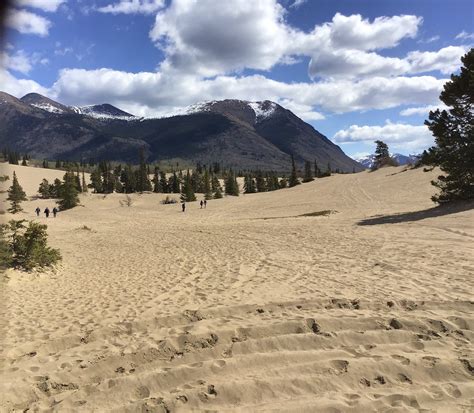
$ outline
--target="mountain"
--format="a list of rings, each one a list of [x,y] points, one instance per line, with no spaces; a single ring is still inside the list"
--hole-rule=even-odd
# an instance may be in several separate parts
[[[183,114],[164,118],[140,118],[108,104],[79,107],[63,105],[39,94],[29,94],[19,99],[0,91],[0,147],[6,147],[42,159],[77,160],[81,159],[108,160],[137,163],[139,148],[144,148],[149,162],[167,160],[205,163],[218,162],[234,168],[288,171],[290,164],[290,155],[293,154],[300,168],[305,160],[312,161],[316,160],[323,171],[330,162],[331,168],[347,172],[363,170],[359,163],[345,155],[343,151],[311,126],[300,119],[290,111],[271,101],[253,102],[230,100],[206,102],[191,106]]]
[[[419,160],[420,155],[413,155],[415,154],[405,155],[396,153],[391,155],[391,158],[395,160],[399,165],[403,165],[414,164]],[[369,169],[373,166],[375,159],[375,154],[372,154],[361,157],[353,158],[366,168]]]

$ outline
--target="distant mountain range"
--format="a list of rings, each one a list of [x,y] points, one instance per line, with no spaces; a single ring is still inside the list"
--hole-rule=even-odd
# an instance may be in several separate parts
[[[419,160],[420,155],[413,155],[415,154],[405,155],[396,153],[391,155],[391,158],[395,160],[399,165],[403,165],[414,164]],[[371,169],[374,164],[375,158],[375,154],[372,154],[362,157],[353,158],[366,168]]]
[[[0,147],[7,147],[40,159],[81,160],[110,160],[137,163],[139,148],[144,148],[148,161],[179,160],[204,163],[219,162],[227,166],[245,169],[288,170],[290,166],[290,155],[293,154],[299,166],[305,161],[317,161],[323,171],[329,163],[333,169],[349,172],[364,170],[362,165],[347,156],[338,146],[290,111],[271,101],[251,102],[235,100],[211,101],[191,106],[181,115],[164,118],[140,118],[108,104],[77,107],[64,105],[39,94],[31,93],[19,99],[0,91]]]

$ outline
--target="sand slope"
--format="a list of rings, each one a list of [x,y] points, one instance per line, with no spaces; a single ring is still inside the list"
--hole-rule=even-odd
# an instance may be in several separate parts
[[[281,191],[213,201],[202,211],[195,202],[182,214],[178,206],[158,204],[163,195],[134,195],[132,208],[119,206],[122,195],[84,195],[82,205],[48,221],[51,245],[60,248],[65,259],[57,271],[31,276],[9,270],[2,285],[1,326],[4,330],[1,352],[0,411],[38,410],[99,412],[232,411],[405,412],[410,411],[471,412],[474,400],[472,340],[473,336],[474,210],[466,207],[438,213],[429,199],[434,189],[429,183],[436,174],[391,167],[375,172],[335,176]],[[32,168],[16,167],[22,184],[26,179],[32,196],[42,177]],[[51,201],[37,200],[25,203],[25,218],[32,219],[35,206],[53,206]],[[301,214],[324,210],[339,211],[327,217],[296,217]]]

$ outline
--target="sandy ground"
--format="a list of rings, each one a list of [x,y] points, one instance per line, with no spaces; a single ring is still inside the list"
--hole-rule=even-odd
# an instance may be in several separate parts
[[[467,207],[438,211],[431,202],[433,172],[387,168],[376,172],[335,176],[290,189],[212,201],[204,211],[191,202],[183,215],[178,205],[160,205],[161,194],[132,195],[133,206],[123,208],[119,203],[123,195],[84,195],[81,206],[46,221],[51,245],[61,249],[64,259],[57,270],[38,275],[9,270],[1,284],[0,411],[149,412],[183,411],[412,412],[474,412],[473,357],[474,210]],[[27,195],[34,195],[42,177],[62,173],[15,166]],[[52,201],[36,200],[25,202],[22,218],[33,219],[35,207],[53,207]],[[302,214],[325,210],[338,211],[329,216],[297,217]]]

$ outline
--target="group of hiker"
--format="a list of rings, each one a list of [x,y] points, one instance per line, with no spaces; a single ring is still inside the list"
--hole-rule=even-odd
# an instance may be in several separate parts
[[[50,218],[49,217],[52,211],[52,213],[54,218],[56,218],[57,214],[59,211],[55,206],[52,210],[51,212],[47,206],[44,211],[46,218]],[[36,216],[39,217],[41,212],[41,210],[38,206],[35,210]]]
[[[207,206],[207,200],[201,200],[200,203],[200,209],[206,208]],[[185,212],[186,207],[186,203],[184,202],[182,202],[182,212]]]

